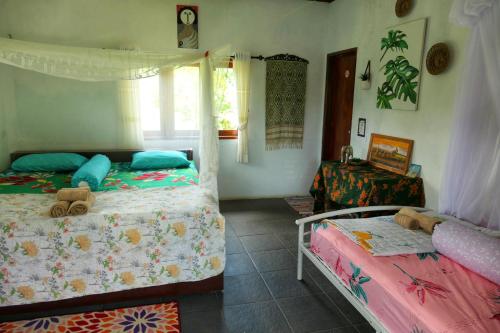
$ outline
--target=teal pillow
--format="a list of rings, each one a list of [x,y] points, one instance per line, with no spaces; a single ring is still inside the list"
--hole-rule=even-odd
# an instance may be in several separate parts
[[[89,160],[85,157],[75,153],[43,153],[39,154],[31,154],[23,156],[17,159],[12,163],[11,168],[16,171],[23,172],[48,172],[53,171],[55,172],[72,171],[76,170]]]
[[[74,173],[71,183],[72,187],[79,187],[81,182],[86,182],[92,191],[96,191],[101,183],[107,175],[111,167],[111,163],[108,157],[100,154],[94,156],[86,163]]]
[[[145,151],[133,154],[133,160],[131,164],[131,168],[141,170],[154,169],[177,168],[185,168],[190,166],[190,162],[189,162],[185,153],[177,151]]]

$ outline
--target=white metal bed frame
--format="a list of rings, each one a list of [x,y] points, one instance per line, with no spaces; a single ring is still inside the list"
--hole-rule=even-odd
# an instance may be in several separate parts
[[[352,214],[369,212],[386,211],[395,211],[407,206],[372,206],[370,207],[364,207],[345,209],[323,213],[296,220],[295,223],[299,226],[298,245],[298,254],[297,279],[302,281],[303,265],[303,255],[305,255],[341,293],[364,317],[376,331],[382,333],[389,332],[373,313],[347,288],[337,276],[322,259],[309,250],[310,243],[304,240],[305,236],[310,235],[310,231],[304,232],[305,224],[333,217]],[[419,212],[428,211],[428,209],[417,207],[409,207]]]

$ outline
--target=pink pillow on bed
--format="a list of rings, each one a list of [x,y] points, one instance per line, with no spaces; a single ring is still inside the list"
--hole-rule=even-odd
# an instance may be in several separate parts
[[[432,242],[437,251],[465,267],[494,282],[500,285],[500,239],[492,237],[463,225],[451,221],[447,221],[436,226],[432,238]]]

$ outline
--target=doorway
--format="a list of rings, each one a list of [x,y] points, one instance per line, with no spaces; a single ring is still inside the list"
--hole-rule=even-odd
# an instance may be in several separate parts
[[[341,155],[341,147],[350,143],[353,107],[354,88],[356,72],[357,48],[356,48],[328,54],[327,58],[327,63],[325,91],[325,103],[323,125],[322,160],[339,160]]]

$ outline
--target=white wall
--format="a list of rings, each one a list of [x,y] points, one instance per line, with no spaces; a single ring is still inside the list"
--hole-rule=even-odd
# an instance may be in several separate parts
[[[221,154],[220,186],[221,198],[282,196],[307,193],[316,168],[319,164],[320,134],[323,102],[322,97],[324,74],[323,40],[329,5],[301,0],[202,0],[182,2],[200,4],[200,49],[208,49],[230,44],[237,48],[245,49],[256,55],[268,56],[278,53],[296,54],[309,60],[304,150],[264,151],[265,75],[265,63],[256,61],[252,65],[252,90],[249,130],[250,164],[242,165],[236,163],[236,140],[226,140],[220,142]],[[133,46],[144,50],[163,51],[176,48],[175,0],[42,0],[34,1],[0,0],[0,35],[11,34],[17,39],[79,46],[117,48],[121,46]],[[115,87],[109,83],[94,84],[54,78],[16,69],[15,79],[17,119],[15,125],[20,132],[13,138],[15,149],[96,148],[112,148],[116,146],[117,135],[115,126],[117,113]],[[188,144],[196,147],[197,143],[155,142],[148,145],[156,147],[184,147]]]
[[[13,69],[5,65],[0,65],[0,171],[7,167],[9,159],[9,153],[11,150],[9,144],[9,137],[13,136],[14,129],[12,125],[13,121],[11,118],[14,114],[14,96],[13,73]]]
[[[357,70],[359,74],[363,72],[368,60],[371,60],[373,80],[370,91],[360,90],[358,79],[356,82],[351,142],[358,157],[366,158],[370,135],[371,132],[413,139],[415,143],[412,163],[421,164],[428,207],[437,208],[439,188],[449,141],[456,84],[460,77],[464,59],[466,42],[468,38],[468,30],[449,24],[448,16],[452,0],[423,0],[415,1],[415,6],[408,17],[397,18],[394,13],[394,1],[380,0],[336,0],[329,8],[328,29],[325,45],[325,52],[329,53],[354,47],[358,48]],[[452,52],[452,62],[448,70],[440,76],[431,76],[423,65],[422,72],[419,106],[417,111],[380,110],[376,108],[376,86],[379,64],[379,39],[386,27],[425,17],[428,19],[425,54],[434,43],[447,42]],[[359,117],[367,118],[367,137],[357,137],[357,122]]]

